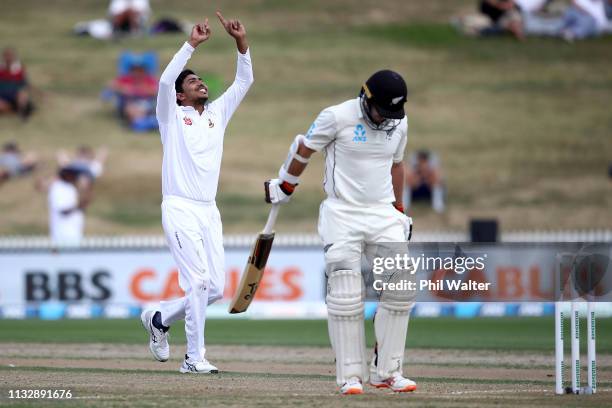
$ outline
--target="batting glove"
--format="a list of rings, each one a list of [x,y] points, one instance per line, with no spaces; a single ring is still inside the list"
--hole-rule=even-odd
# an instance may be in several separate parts
[[[279,203],[281,204],[289,202],[291,194],[292,194],[296,186],[285,181],[281,181],[280,179],[272,179],[264,182],[265,192],[265,202],[275,204]]]

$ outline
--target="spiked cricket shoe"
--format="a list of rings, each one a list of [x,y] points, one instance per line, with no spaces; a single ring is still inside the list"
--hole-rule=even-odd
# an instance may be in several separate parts
[[[181,373],[204,374],[216,374],[219,372],[217,367],[213,365],[205,359],[201,361],[194,361],[187,358],[187,355],[184,361],[179,370]]]
[[[345,383],[344,383],[340,389],[340,393],[343,395],[352,395],[363,394],[363,388],[362,383],[360,379],[356,377],[352,377]]]
[[[170,352],[170,349],[168,341],[168,333],[155,327],[152,322],[153,317],[157,311],[155,310],[144,310],[141,315],[141,321],[144,328],[149,333],[149,344],[150,350],[154,357],[157,361],[164,362],[168,360]]]
[[[388,388],[395,392],[412,392],[416,390],[417,386],[415,382],[398,374],[382,381],[376,374],[371,374],[370,379],[370,384],[377,388]]]

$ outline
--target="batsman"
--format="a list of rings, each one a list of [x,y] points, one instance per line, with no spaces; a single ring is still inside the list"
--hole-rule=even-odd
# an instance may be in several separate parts
[[[358,97],[324,109],[315,120],[305,136],[298,134],[290,147],[288,157],[280,168],[278,177],[265,184],[266,201],[274,204],[288,202],[299,183],[299,179],[313,153],[323,151],[325,158],[324,187],[327,197],[320,206],[318,230],[324,244],[324,253],[328,283],[326,298],[330,341],[335,354],[337,383],[342,394],[362,394],[364,381],[378,388],[388,388],[396,392],[410,392],[416,390],[416,383],[403,376],[402,367],[410,311],[414,303],[413,298],[405,293],[390,293],[379,303],[374,323],[377,344],[369,368],[367,364],[364,322],[364,285],[361,270],[361,256],[384,243],[393,242],[405,243],[410,239],[412,220],[405,215],[402,203],[404,176],[403,156],[407,141],[407,120],[404,107],[407,97],[407,88],[404,80],[396,71],[382,70],[373,74],[363,85]]]

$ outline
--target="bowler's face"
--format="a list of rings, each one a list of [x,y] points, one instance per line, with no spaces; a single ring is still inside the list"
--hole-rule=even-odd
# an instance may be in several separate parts
[[[183,92],[186,101],[191,101],[204,100],[208,99],[208,88],[204,83],[201,78],[193,74],[189,74],[183,81]]]

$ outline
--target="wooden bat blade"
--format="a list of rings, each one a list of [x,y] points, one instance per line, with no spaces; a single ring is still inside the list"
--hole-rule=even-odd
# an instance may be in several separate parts
[[[234,314],[246,311],[253,299],[263,275],[265,268],[272,246],[274,238],[274,233],[266,234],[259,234],[254,244],[243,273],[240,282],[229,307],[229,313]]]

